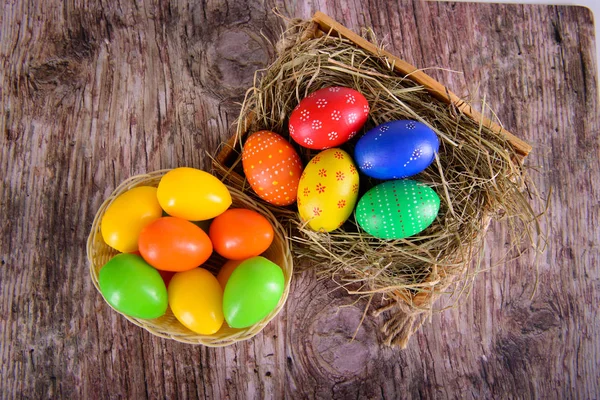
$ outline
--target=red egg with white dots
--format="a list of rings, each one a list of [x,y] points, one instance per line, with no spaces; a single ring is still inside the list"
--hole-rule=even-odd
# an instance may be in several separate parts
[[[245,175],[254,192],[263,200],[274,205],[283,206],[293,204],[296,200],[297,189],[302,171],[302,163],[298,154],[291,144],[281,136],[271,131],[261,130],[250,135],[244,145],[242,152],[242,162]]]
[[[369,105],[365,97],[359,92],[353,89],[345,87],[327,87],[314,92],[302,100],[296,108],[291,113],[288,126],[290,135],[294,141],[304,147],[312,149],[325,149],[340,146],[354,136],[362,128],[368,117],[369,111]]]

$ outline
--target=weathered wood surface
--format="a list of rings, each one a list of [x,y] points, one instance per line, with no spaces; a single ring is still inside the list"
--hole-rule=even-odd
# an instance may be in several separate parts
[[[600,395],[599,246],[600,174],[598,168],[600,128],[592,17],[588,9],[572,7],[454,4],[408,2],[319,0],[298,7],[292,2],[152,2],[4,1],[0,15],[0,139],[2,188],[0,198],[0,398],[313,398],[395,398],[416,397],[439,398],[596,398]],[[539,267],[539,288],[532,301],[535,273],[528,258],[503,263],[477,276],[470,297],[451,310],[435,314],[403,351],[379,346],[378,319],[368,316],[351,342],[365,304],[355,304],[327,282],[316,282],[310,274],[296,276],[286,308],[255,340],[220,349],[196,347],[160,339],[131,324],[111,310],[94,290],[86,270],[85,241],[97,207],[122,179],[142,172],[179,166],[209,167],[206,152],[215,153],[219,142],[229,137],[242,97],[255,72],[275,56],[273,46],[284,24],[270,11],[275,5],[286,15],[309,18],[318,8],[355,31],[370,25],[391,51],[416,66],[445,68],[427,71],[460,95],[486,99],[508,129],[534,145],[527,164],[540,169],[532,174],[542,194],[552,198],[545,227],[550,237]],[[492,224],[482,268],[490,268],[503,253],[507,235],[503,224]]]

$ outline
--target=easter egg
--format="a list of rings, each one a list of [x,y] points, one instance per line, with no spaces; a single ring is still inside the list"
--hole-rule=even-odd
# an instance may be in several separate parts
[[[147,225],[139,235],[139,251],[143,258],[151,265],[159,270],[170,271],[185,271],[200,266],[209,258],[213,250],[213,246],[208,236],[200,227],[189,221],[175,217],[162,217]]]
[[[312,149],[325,149],[339,146],[354,136],[367,120],[369,109],[368,103],[364,96],[354,89],[343,87],[328,87],[316,91],[304,98],[292,112],[289,121],[289,132],[292,139],[302,146]]]
[[[191,270],[176,273],[171,279],[168,289],[168,299],[169,305],[175,317],[186,327],[196,333],[206,335],[210,335],[216,333],[222,326],[224,320],[222,308],[223,291],[215,276],[205,269],[201,268],[196,268]]]
[[[187,167],[182,167],[171,170],[160,179],[157,191],[157,195],[160,205],[169,215],[193,221],[205,220],[213,218],[225,211],[232,204],[232,199],[228,189],[221,181],[214,176],[204,171]]]
[[[102,267],[99,272],[99,285],[101,293],[112,307],[122,313],[131,317],[146,319],[158,318],[165,313],[168,305],[167,290],[159,272],[143,260],[140,256],[132,254],[118,254]]]
[[[437,194],[430,187],[412,180],[393,180],[384,182],[372,188],[361,197],[356,208],[356,219],[361,228],[373,236],[383,239],[399,239],[412,236],[424,230],[436,219],[440,206],[440,200]]]
[[[231,328],[246,328],[260,321],[276,308],[284,291],[285,281],[283,272],[279,266],[264,257],[258,256],[243,261],[232,273],[226,285],[223,296],[223,310],[225,319]]]
[[[295,202],[295,195],[302,170],[302,162],[295,149],[281,136],[275,133],[263,130],[250,135],[243,147],[242,154],[242,161],[244,173],[251,187],[260,198],[269,203],[280,206],[290,205]]]
[[[161,207],[157,199],[157,189],[149,186],[141,186],[129,190],[120,195],[109,205],[104,214],[101,221],[101,234],[106,244],[119,251],[125,253],[130,253],[138,250],[138,238],[141,231],[146,225],[161,217],[162,213]]]
[[[209,232],[210,239],[214,246],[215,251],[225,258],[232,260],[239,260],[248,258],[259,255],[269,248],[273,240],[274,232],[272,225],[266,218],[257,212],[252,210],[240,208],[235,208],[226,211],[214,219],[210,227]]]
[[[313,158],[307,165],[301,177],[297,195],[298,209],[302,221],[307,222],[309,227],[316,231],[331,231],[341,226],[352,213],[357,200],[359,185],[359,177],[358,172],[350,156],[343,150],[335,148],[322,151]]]
[[[426,125],[420,122],[408,120],[400,120],[387,122],[372,129],[360,138],[356,144],[354,152],[356,162],[360,170],[365,174],[371,177],[383,180],[405,178],[421,172],[431,164],[439,147],[439,140],[435,132]]]
[[[226,285],[226,284],[234,270],[245,260],[228,260],[220,269],[217,275],[217,279],[224,290]]]

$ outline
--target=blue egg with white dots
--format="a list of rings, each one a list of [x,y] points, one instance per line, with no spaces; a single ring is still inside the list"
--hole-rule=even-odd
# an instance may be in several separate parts
[[[423,123],[411,120],[398,120],[384,123],[368,131],[356,144],[354,152],[356,164],[363,173],[371,177],[383,180],[397,179],[409,177],[419,173],[428,167],[434,159],[436,153],[439,149],[439,140],[435,132],[429,127]]]
[[[425,184],[409,179],[387,181],[373,187],[361,197],[355,211],[355,217],[360,227],[372,236],[382,239],[400,239],[416,235],[431,225],[438,215],[440,204],[440,198],[434,190]]]

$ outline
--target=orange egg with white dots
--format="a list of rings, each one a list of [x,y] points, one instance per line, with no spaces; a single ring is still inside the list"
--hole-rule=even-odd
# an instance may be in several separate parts
[[[283,206],[293,204],[296,200],[297,189],[302,171],[302,163],[300,157],[290,143],[281,136],[271,131],[261,130],[250,135],[244,145],[242,152],[242,162],[245,175],[254,192],[263,200],[274,205]]]

